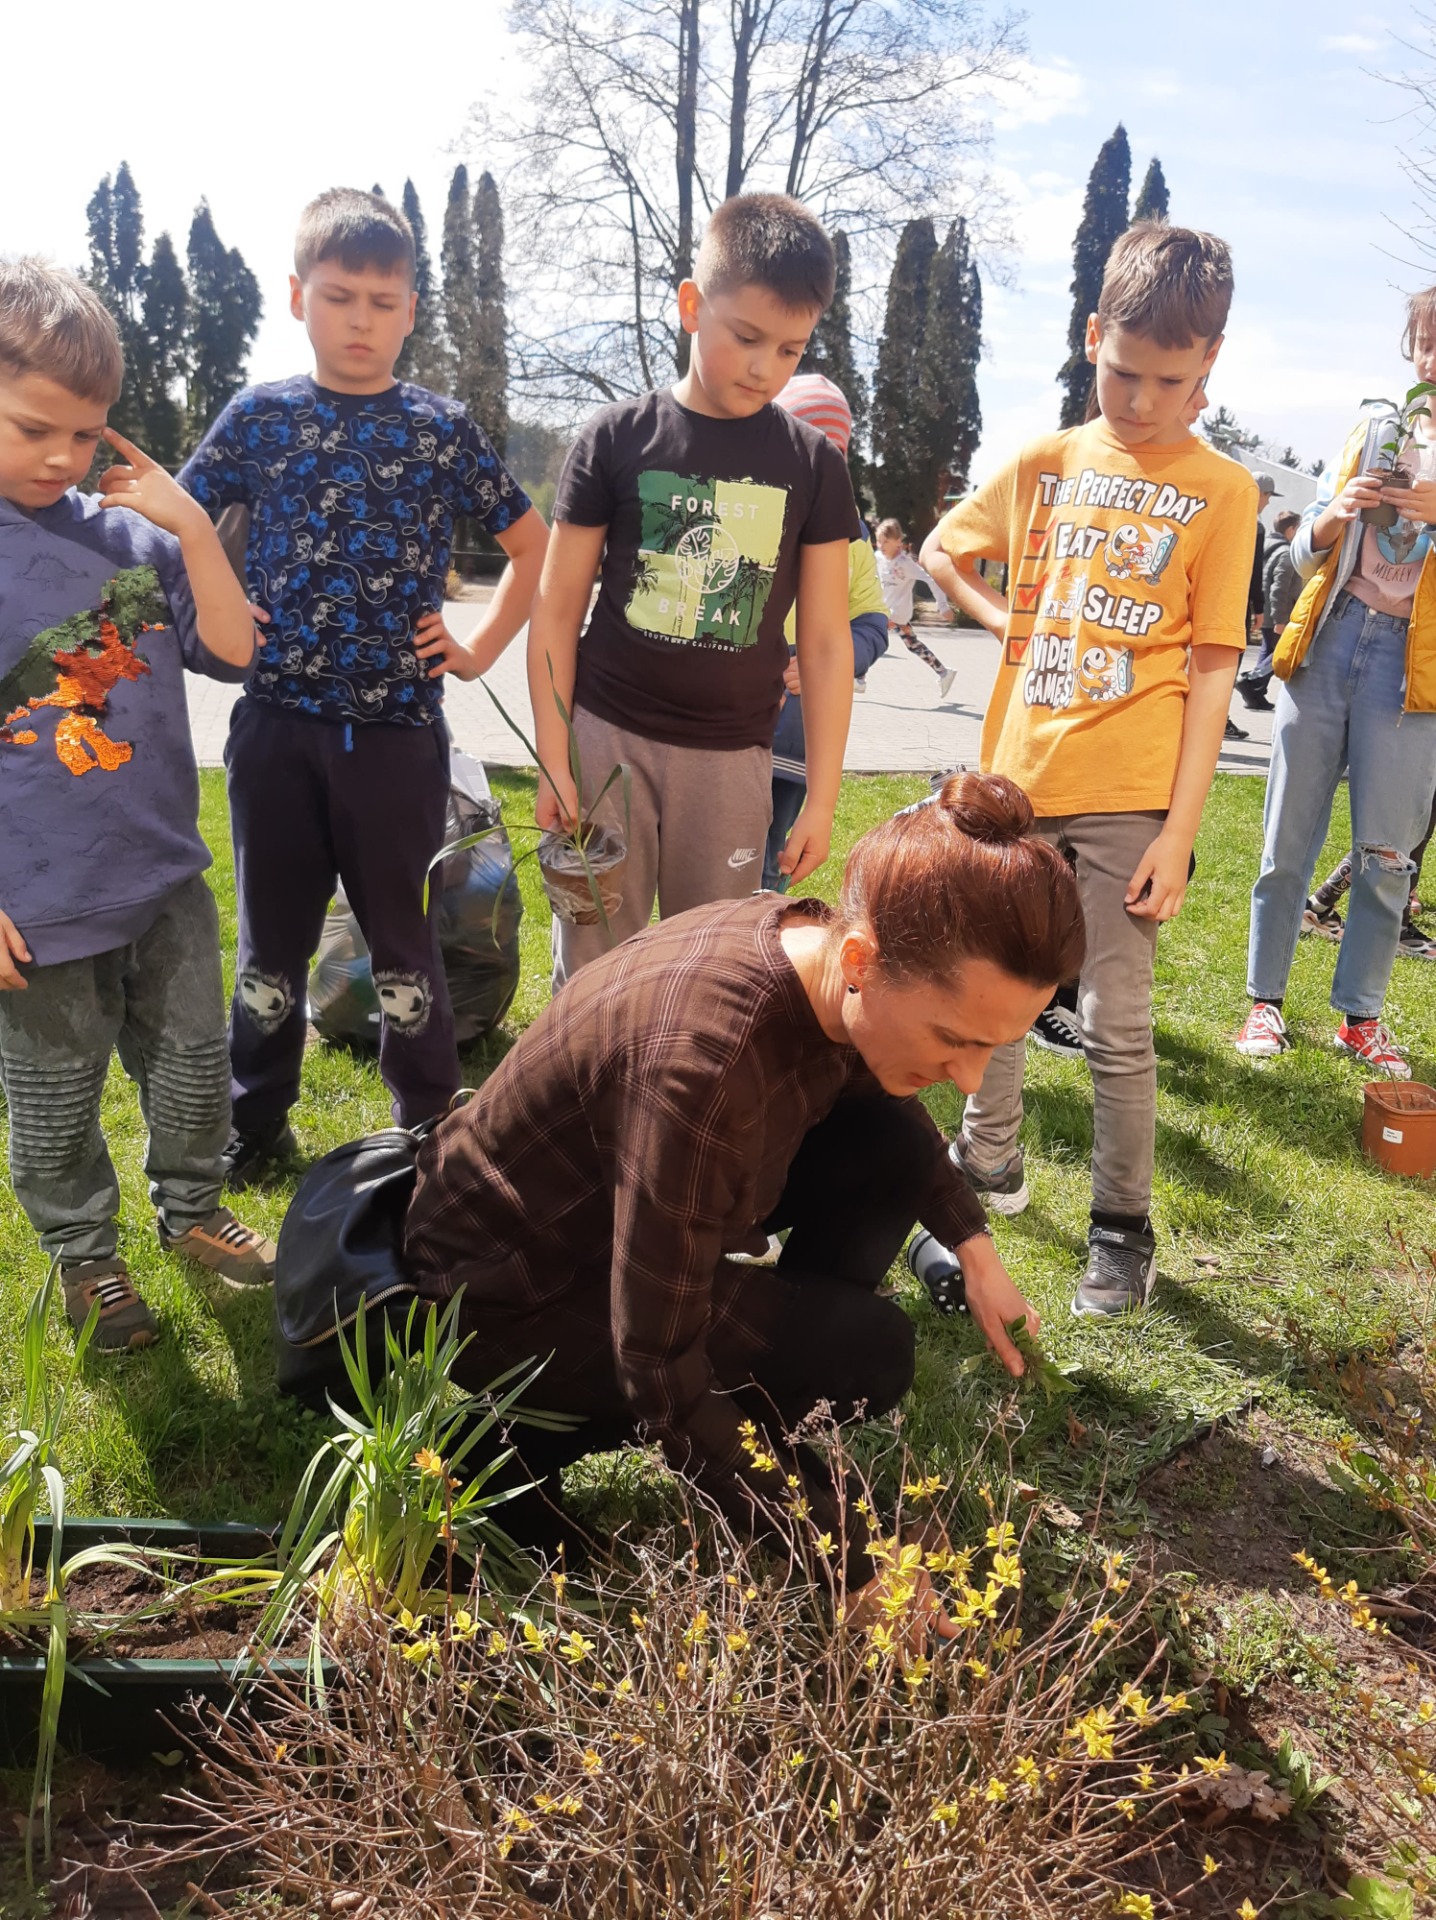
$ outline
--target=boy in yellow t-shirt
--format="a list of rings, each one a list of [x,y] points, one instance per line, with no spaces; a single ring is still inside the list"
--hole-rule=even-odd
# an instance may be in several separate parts
[[[1228,247],[1208,234],[1142,221],[1116,241],[1086,336],[1099,414],[1083,426],[1039,438],[943,519],[923,547],[922,561],[952,599],[1005,642],[982,739],[982,769],[1009,775],[1029,792],[1041,831],[1075,862],[1088,936],[1078,1002],[1094,1088],[1093,1194],[1088,1263],[1072,1304],[1078,1314],[1109,1315],[1146,1305],[1156,1272],[1151,1214],[1156,1086],[1150,998],[1157,926],[1179,912],[1243,648],[1256,512],[1256,486],[1244,468],[1192,437],[1185,421],[1220,347],[1233,287]],[[1028,1204],[1021,1149],[1023,1043],[997,1049],[951,1152],[992,1210],[1014,1214]],[[982,558],[1007,561],[1010,603],[973,571]]]

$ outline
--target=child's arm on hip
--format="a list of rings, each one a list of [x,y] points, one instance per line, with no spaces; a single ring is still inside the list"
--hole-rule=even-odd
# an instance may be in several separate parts
[[[608,529],[558,521],[550,532],[529,624],[527,671],[535,728],[534,741],[541,767],[535,818],[540,826],[550,828],[577,821],[580,801],[570,770],[568,733],[554,694],[571,716],[579,640]]]
[[[1205,644],[1192,646],[1181,743],[1167,820],[1145,853],[1128,886],[1125,904],[1132,915],[1164,922],[1176,916],[1184,901],[1192,850],[1220,752],[1241,651],[1237,647]]]
[[[432,678],[448,673],[469,682],[488,671],[528,619],[539,582],[549,535],[548,525],[536,508],[530,508],[517,522],[495,536],[509,560],[485,613],[466,640],[460,641],[448,633],[440,612],[429,613],[419,624],[415,653],[424,661]]]
[[[796,622],[797,661],[802,689],[806,747],[807,797],[779,861],[780,869],[798,883],[823,862],[828,854],[852,707],[853,649],[848,617],[848,543],[844,540],[802,546],[800,551]]]
[[[921,565],[952,604],[1001,640],[1005,632],[1009,611],[1008,600],[974,571],[959,567],[945,550],[935,529],[924,544],[921,553]]]

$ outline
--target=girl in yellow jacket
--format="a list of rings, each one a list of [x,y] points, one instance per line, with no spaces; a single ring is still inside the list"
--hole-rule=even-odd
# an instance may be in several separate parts
[[[1276,651],[1277,697],[1261,868],[1252,896],[1247,986],[1254,1003],[1235,1045],[1240,1053],[1257,1057],[1276,1055],[1290,1044],[1281,1006],[1314,867],[1326,836],[1334,793],[1344,771],[1349,779],[1353,855],[1351,897],[1330,998],[1341,1019],[1333,1044],[1376,1071],[1407,1079],[1411,1070],[1381,1017],[1413,871],[1410,852],[1425,831],[1436,787],[1436,472],[1436,427],[1429,416],[1418,421],[1417,437],[1403,456],[1407,484],[1385,484],[1371,473],[1392,430],[1390,413],[1377,407],[1357,425],[1304,515],[1291,547],[1294,564],[1307,581]],[[1435,286],[1410,298],[1403,348],[1421,382],[1436,382],[1436,291]],[[1398,512],[1393,527],[1364,524],[1361,513],[1386,503]]]

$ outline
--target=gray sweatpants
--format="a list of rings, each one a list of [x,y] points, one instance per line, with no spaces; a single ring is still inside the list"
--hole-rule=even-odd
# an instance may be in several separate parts
[[[9,1162],[13,1188],[46,1253],[72,1261],[109,1257],[116,1251],[120,1187],[100,1126],[101,1099],[112,1050],[137,1085],[148,1134],[145,1163],[151,1197],[168,1232],[179,1235],[218,1207],[230,1114],[230,1080],[217,908],[205,880],[197,875],[170,894],[148,931],[131,944],[82,959],[26,969],[27,989],[0,993],[0,1075],[9,1111]]]
[[[631,814],[621,907],[611,919],[614,944],[649,925],[655,900],[664,919],[709,902],[746,897],[758,888],[772,808],[772,755],[768,746],[721,750],[669,745],[623,729],[578,708],[572,717],[584,767],[585,801],[601,788],[614,764],[625,761],[631,769]],[[578,927],[554,919],[552,937],[554,992],[580,967],[608,950],[611,941],[602,926]],[[622,784],[616,782],[600,805],[598,817],[624,829]]]
[[[1162,827],[1163,812],[1136,812],[1040,818],[1035,830],[1074,861],[1088,942],[1079,987],[1079,1009],[1094,1092],[1092,1204],[1097,1210],[1136,1216],[1149,1213],[1154,1169],[1156,1069],[1151,1022],[1152,978],[1157,936],[1157,923],[1132,916],[1123,905],[1126,888],[1143,854]],[[1023,1116],[1024,1040],[995,1050],[979,1091],[966,1102],[962,1130],[972,1166],[984,1174],[998,1171],[1015,1152]]]

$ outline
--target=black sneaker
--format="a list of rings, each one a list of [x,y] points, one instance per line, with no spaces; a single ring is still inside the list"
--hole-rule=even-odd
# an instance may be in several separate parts
[[[1300,929],[1301,937],[1319,937],[1338,944],[1342,938],[1344,929],[1343,918],[1335,907],[1322,908],[1313,897],[1308,897],[1304,907]]]
[[[1248,732],[1237,725],[1234,720],[1229,717],[1225,724],[1224,733],[1224,739],[1228,740],[1245,741],[1250,737]]]
[[[1085,1046],[1079,1021],[1071,1011],[1060,1005],[1050,1005],[1039,1014],[1029,1033],[1030,1040],[1041,1049],[1074,1058],[1085,1058]]]
[[[286,1117],[264,1127],[247,1131],[233,1128],[222,1157],[226,1185],[233,1190],[240,1190],[257,1183],[270,1168],[280,1166],[297,1158],[299,1154],[298,1143]]]
[[[1426,960],[1436,961],[1436,937],[1428,933],[1414,918],[1409,917],[1403,920],[1398,941],[1398,955]]]
[[[1268,681],[1265,675],[1259,679],[1249,679],[1245,676],[1239,676],[1236,682],[1236,690],[1248,711],[1274,711],[1274,703],[1266,697]]]
[[[990,1174],[980,1173],[970,1165],[965,1154],[966,1142],[960,1133],[950,1144],[949,1156],[954,1165],[963,1173],[974,1192],[988,1210],[1009,1217],[1021,1213],[1029,1205],[1030,1195],[1025,1180],[1023,1152],[1020,1146],[1006,1166]]]
[[[1086,1270],[1073,1298],[1072,1312],[1079,1317],[1113,1317],[1146,1307],[1155,1281],[1155,1239],[1150,1230],[1141,1232],[1093,1225],[1089,1229],[1089,1255]]]

